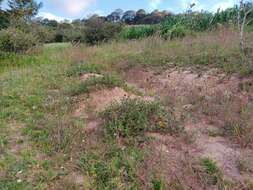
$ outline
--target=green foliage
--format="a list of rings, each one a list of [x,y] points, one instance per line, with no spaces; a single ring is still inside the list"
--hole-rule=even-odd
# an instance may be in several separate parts
[[[201,179],[205,184],[212,185],[217,185],[223,187],[224,185],[224,183],[221,172],[217,166],[216,162],[208,158],[205,158],[201,160],[201,165],[203,170],[201,174],[200,175]]]
[[[23,53],[35,46],[38,45],[38,41],[33,35],[29,33],[25,33],[20,30],[13,28],[10,28],[0,31],[0,51],[8,52]]]
[[[217,165],[216,167],[216,163],[212,160],[207,158],[205,159],[204,160],[203,158],[202,163],[205,169],[208,174],[214,174],[218,172],[219,171]]]
[[[190,11],[183,14],[181,14],[173,15],[167,18],[161,25],[161,34],[167,38],[169,38],[173,30],[177,33],[180,32],[181,34],[184,30],[184,33],[188,30],[192,31],[201,32],[213,29],[220,25],[220,24],[225,25],[236,24],[236,19],[237,13],[238,11],[236,7],[232,8],[229,8],[223,11],[219,11],[219,10],[214,14],[207,12],[192,12]],[[179,35],[179,37],[183,37],[185,34],[183,35]],[[177,35],[174,36],[177,37]]]
[[[153,190],[165,190],[166,188],[166,186],[163,180],[159,179],[154,179],[152,180]]]
[[[39,25],[35,24],[31,27],[30,31],[38,40],[41,43],[47,43],[54,42],[55,38],[55,31],[52,30],[46,27]]]
[[[211,22],[213,18],[213,15],[214,14],[202,12],[204,13],[198,13],[180,14],[169,17],[166,21],[161,24],[161,33],[164,34],[169,33],[167,32],[179,26],[183,27],[186,29],[194,31],[204,31],[209,29],[210,25]]]
[[[15,19],[20,18],[29,19],[37,14],[39,10],[42,6],[42,3],[38,3],[34,0],[8,0],[8,8],[9,6],[8,12],[11,16],[11,17]]]
[[[165,33],[162,33],[162,37],[166,39],[170,39],[171,40],[177,38],[182,38],[186,36],[189,32],[184,26],[180,25],[174,25],[172,28]]]
[[[84,38],[86,43],[92,45],[94,45],[102,42],[106,42],[110,40],[115,38],[121,30],[122,28],[121,24],[117,23],[113,23],[105,21],[102,19],[98,17],[92,17],[86,22],[84,32],[85,36]]]
[[[125,99],[120,103],[115,103],[105,110],[101,115],[104,121],[105,127],[107,132],[110,136],[133,137],[139,137],[143,136],[145,132],[156,132],[175,133],[179,132],[179,127],[176,125],[172,115],[170,115],[168,111],[166,111],[164,107],[158,102],[148,102],[138,99]]]
[[[123,81],[119,78],[115,76],[111,75],[104,75],[106,76],[91,77],[75,86],[71,88],[70,93],[74,96],[79,95],[83,93],[89,93],[92,89],[103,88],[107,87],[108,88],[118,87],[123,86],[125,85]]]
[[[154,26],[150,26],[146,25],[148,26],[130,26],[126,27],[121,31],[120,36],[124,39],[138,39],[147,37],[151,36],[155,34],[157,30],[157,28],[154,24]]]

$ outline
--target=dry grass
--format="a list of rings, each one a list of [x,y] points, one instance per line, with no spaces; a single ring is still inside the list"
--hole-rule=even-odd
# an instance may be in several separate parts
[[[181,66],[187,66],[191,65],[196,67],[205,66],[218,67],[229,73],[234,72],[239,72],[244,75],[250,74],[252,71],[252,60],[248,57],[240,53],[239,48],[238,34],[237,33],[227,29],[221,29],[217,31],[208,33],[199,33],[194,36],[189,36],[183,39],[170,41],[166,41],[156,36],[140,40],[134,41],[113,42],[99,46],[90,47],[86,47],[78,49],[75,48],[69,52],[71,59],[77,62],[84,59],[89,63],[96,64],[101,64],[110,70],[116,70],[121,72],[125,70],[139,65],[150,66],[160,66],[167,67],[176,65]]]

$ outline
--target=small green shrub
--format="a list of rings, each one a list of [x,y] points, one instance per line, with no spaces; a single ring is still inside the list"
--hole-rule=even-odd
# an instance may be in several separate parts
[[[18,29],[13,28],[10,28],[0,31],[0,51],[7,52],[23,53],[35,46],[38,45],[38,41],[34,36],[33,34],[29,33],[25,33],[22,31]]]
[[[103,67],[102,65],[96,64],[91,64],[83,62],[76,64],[71,67],[71,68],[67,73],[68,76],[79,76],[86,73],[95,73],[100,74]]]
[[[167,32],[162,34],[162,37],[165,39],[169,39],[171,40],[177,38],[182,38],[186,36],[187,34],[188,33],[189,33],[187,29],[183,26],[179,25],[178,26],[176,25],[172,27],[173,28],[167,31]]]
[[[218,172],[219,171],[218,167],[217,167],[215,162],[212,160],[207,158],[202,160],[202,164],[204,167],[207,173],[212,174],[214,174]]]
[[[116,103],[112,105],[107,109],[101,113],[101,115],[105,123],[105,127],[108,134],[112,136],[130,137],[143,136],[145,132],[160,132],[173,133],[178,132],[178,126],[176,125],[172,115],[167,111],[165,109],[159,102],[149,102],[137,99],[125,99],[120,103]]]
[[[165,182],[163,180],[159,179],[154,179],[152,180],[153,190],[165,190],[166,188]]]
[[[224,185],[223,182],[222,175],[216,163],[212,160],[208,158],[205,158],[201,160],[201,165],[203,170],[201,175],[200,175],[203,182],[209,185]]]
[[[126,27],[125,27],[120,34],[121,38],[126,39],[138,39],[148,37],[154,35],[157,30],[155,26],[133,26],[129,27],[130,26]]]
[[[104,75],[106,76],[96,77],[91,77],[75,86],[71,88],[71,93],[73,96],[82,94],[83,93],[88,93],[93,89],[102,88],[106,88],[104,87],[110,88],[124,86],[124,82],[122,80],[115,76],[111,75]]]

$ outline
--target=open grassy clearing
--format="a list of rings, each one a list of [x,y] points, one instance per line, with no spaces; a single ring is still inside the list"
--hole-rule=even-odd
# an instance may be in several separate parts
[[[226,30],[221,30],[216,32],[187,37],[181,40],[165,41],[156,37],[135,41],[113,42],[99,46],[73,48],[66,44],[51,44],[41,49],[39,54],[25,55],[17,55],[1,60],[0,69],[0,189],[151,189],[158,190],[171,189],[252,189],[253,165],[252,151],[253,143],[251,138],[253,133],[252,119],[253,111],[252,99],[253,93],[252,58],[239,53],[236,33]],[[250,33],[249,40],[253,37]]]

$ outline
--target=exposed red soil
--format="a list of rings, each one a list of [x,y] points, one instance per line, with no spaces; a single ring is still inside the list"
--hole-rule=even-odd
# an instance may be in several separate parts
[[[159,97],[164,100],[169,99],[171,105],[174,106],[175,114],[180,118],[183,112],[185,117],[184,126],[188,133],[194,132],[196,141],[191,145],[182,144],[182,139],[175,138],[171,140],[172,137],[158,136],[159,143],[155,146],[158,152],[166,155],[162,164],[168,163],[170,168],[173,168],[173,163],[178,166],[180,165],[178,155],[182,158],[186,151],[192,158],[209,158],[216,161],[218,166],[220,167],[227,178],[241,181],[243,178],[238,168],[238,160],[240,160],[240,156],[244,151],[227,139],[221,136],[213,137],[208,135],[208,130],[219,130],[220,126],[224,125],[225,119],[237,119],[238,115],[242,108],[246,106],[252,99],[252,91],[241,87],[245,84],[251,86],[253,78],[246,78],[242,79],[237,75],[229,76],[215,69],[205,72],[199,73],[189,70],[170,69],[160,73],[147,69],[138,69],[134,68],[125,74],[126,81],[134,85],[147,93]],[[204,108],[201,104],[201,111],[207,109],[209,115],[205,115],[199,112],[198,104],[201,101],[206,104]],[[177,169],[175,169],[176,174],[181,172]],[[224,105],[219,105],[219,99]],[[180,145],[175,148],[175,144]],[[187,118],[187,114],[191,115]]]
[[[172,106],[178,119],[184,118],[182,123],[184,126],[187,134],[193,134],[194,143],[186,143],[184,137],[173,137],[168,135],[154,134],[147,134],[155,139],[150,145],[152,152],[151,157],[147,159],[148,164],[153,165],[160,165],[161,169],[159,172],[165,173],[169,180],[177,178],[185,179],[186,184],[182,185],[196,187],[196,178],[191,180],[191,176],[186,176],[187,170],[189,170],[187,161],[202,158],[209,158],[215,161],[224,174],[226,178],[240,181],[245,179],[238,169],[238,163],[240,156],[247,151],[241,149],[235,144],[225,137],[208,135],[209,130],[219,130],[224,123],[226,119],[236,119],[239,117],[238,113],[253,99],[251,85],[253,78],[246,78],[242,79],[237,75],[228,76],[216,69],[200,73],[189,70],[171,69],[161,72],[156,72],[149,69],[138,69],[134,68],[125,73],[124,77],[128,83],[136,87],[149,96],[157,97]],[[78,117],[85,114],[89,115],[89,111],[98,112],[103,110],[114,102],[119,102],[125,97],[136,98],[137,96],[127,92],[119,87],[91,92],[87,101],[79,103],[79,108],[75,111],[74,115]],[[86,130],[90,133],[94,132],[100,126],[101,122],[96,119],[88,119]],[[85,80],[94,74],[88,74],[81,77],[81,80]],[[153,98],[143,98],[150,101]],[[208,114],[203,114],[204,110]],[[201,188],[201,184],[197,184]]]

